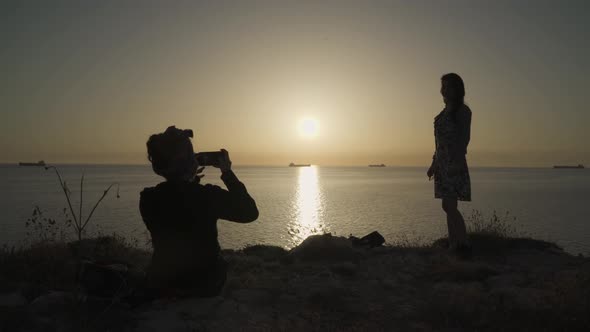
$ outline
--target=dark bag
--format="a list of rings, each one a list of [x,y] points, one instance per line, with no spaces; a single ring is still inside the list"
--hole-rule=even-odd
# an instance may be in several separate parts
[[[384,237],[378,232],[377,231],[373,231],[373,232],[359,239],[359,238],[352,236],[350,236],[353,246],[357,247],[361,247],[372,248],[382,246],[385,241]]]

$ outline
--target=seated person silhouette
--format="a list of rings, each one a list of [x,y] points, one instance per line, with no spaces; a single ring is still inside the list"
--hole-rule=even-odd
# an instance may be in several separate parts
[[[192,131],[176,129],[173,125],[163,133],[151,135],[147,143],[148,158],[155,173],[166,179],[154,187],[145,188],[140,195],[140,211],[144,222],[151,234],[153,249],[152,261],[146,272],[146,286],[154,296],[195,296],[206,297],[218,295],[221,291],[226,279],[226,263],[220,255],[220,246],[218,242],[217,219],[223,219],[240,223],[248,223],[257,219],[259,213],[255,202],[231,169],[231,163],[227,150],[221,150],[215,163],[221,171],[221,178],[228,190],[212,185],[201,185],[200,181],[203,168],[199,166],[191,141]]]

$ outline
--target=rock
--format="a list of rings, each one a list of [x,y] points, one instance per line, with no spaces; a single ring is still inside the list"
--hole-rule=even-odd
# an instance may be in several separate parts
[[[401,272],[397,274],[397,278],[403,282],[409,282],[415,278],[411,275],[411,274],[403,272]]]
[[[360,316],[361,315],[369,315],[374,312],[374,307],[377,306],[370,301],[362,299],[353,299],[347,298],[343,300],[346,304],[346,313],[348,314]]]
[[[254,245],[246,247],[242,250],[246,255],[250,255],[259,257],[266,261],[275,261],[279,260],[288,254],[286,250],[280,247],[267,245]]]
[[[289,294],[281,294],[279,296],[275,307],[281,312],[287,313],[290,312],[297,312],[299,309],[301,305],[301,301],[297,296]]]
[[[80,280],[86,292],[93,295],[107,297],[111,297],[117,294],[118,291],[124,287],[126,275],[128,269],[125,265],[119,264],[103,265],[88,261],[82,263],[82,270],[80,273]]]
[[[469,307],[470,304],[479,303],[485,296],[484,289],[481,283],[477,282],[457,283],[445,282],[441,282],[433,285],[433,291],[431,294],[430,299],[433,303],[437,303],[445,306],[446,309],[455,310],[460,310],[464,312],[468,312],[474,309]]]
[[[60,311],[63,311],[64,308],[72,305],[74,300],[73,294],[67,292],[57,291],[52,291],[44,295],[41,295],[31,302],[29,307],[33,312],[40,313],[48,313]]]
[[[235,299],[237,302],[242,303],[256,305],[262,305],[266,304],[269,305],[272,299],[272,295],[267,291],[263,290],[251,289],[238,289],[240,290],[232,291],[231,298]]]
[[[378,246],[380,247],[371,248],[371,250],[365,250],[364,252],[365,256],[374,257],[378,257],[391,254],[391,248],[386,246]]]
[[[304,261],[349,261],[354,260],[357,256],[357,252],[353,249],[351,241],[342,237],[335,237],[330,234],[325,234],[323,235],[314,235],[307,238],[298,246],[292,249],[289,255],[297,259]]]
[[[29,302],[40,296],[46,293],[46,291],[41,285],[32,283],[23,282],[19,284],[19,286],[15,289],[18,289],[21,295],[22,294],[27,300],[27,302]]]
[[[330,270],[326,269],[322,269],[317,275],[318,277],[327,278],[333,277],[332,276],[332,274]]]
[[[238,304],[235,300],[227,299],[226,299],[217,307],[216,314],[219,317],[223,318],[232,317],[238,313],[239,311],[239,302]]]
[[[207,298],[192,298],[175,301],[173,300],[162,301],[153,306],[151,310],[144,311],[140,314],[138,325],[135,331],[186,331],[188,326],[199,322],[208,320],[222,305],[224,300],[221,296]],[[202,330],[201,327],[195,330]]]
[[[544,290],[531,288],[509,287],[493,289],[489,294],[491,298],[495,299],[507,310],[515,310],[529,312],[541,311],[550,309],[547,299],[554,296],[551,292]]]
[[[482,281],[494,276],[499,275],[501,272],[497,267],[480,262],[468,262],[456,261],[451,264],[437,266],[436,274],[432,276],[439,280],[454,282],[463,282]]]
[[[359,267],[355,264],[350,262],[342,262],[344,263],[339,263],[331,265],[331,270],[336,273],[341,275],[348,276],[352,276],[356,274]]]
[[[506,264],[512,266],[516,266],[528,269],[528,270],[553,271],[562,269],[573,263],[575,264],[577,258],[573,256],[569,256],[557,250],[546,250],[542,251],[536,250],[516,250],[506,257]]]
[[[221,296],[215,296],[217,297],[205,298],[194,298],[184,299],[177,302],[172,303],[168,306],[167,310],[172,310],[180,313],[184,313],[190,316],[194,317],[209,316],[214,313],[224,300]]]
[[[501,288],[510,287],[521,286],[525,284],[527,280],[524,275],[515,273],[510,273],[512,274],[501,275],[489,277],[486,281],[486,284],[491,288]]]
[[[342,312],[347,312],[349,306],[350,298],[355,296],[351,293],[351,289],[343,286],[335,285],[321,285],[323,286],[312,289],[308,292],[307,301],[315,310],[336,310]]]
[[[146,312],[141,315],[136,327],[135,331],[147,332],[168,331],[174,332],[179,331],[187,331],[187,324],[186,320],[181,317],[177,312],[171,311],[159,311],[155,312]]]
[[[414,316],[416,312],[416,308],[413,305],[405,303],[407,304],[401,304],[397,305],[392,308],[392,315],[397,318],[400,319],[407,319],[410,317]]]
[[[400,286],[399,285],[394,279],[384,279],[386,280],[382,280],[382,287],[387,290],[393,290]]]
[[[570,270],[565,270],[555,273],[555,280],[561,284],[567,283],[568,284],[574,284],[578,281],[581,276],[581,275],[578,270],[572,269],[568,269]]]
[[[28,303],[25,297],[16,291],[15,293],[5,294],[0,295],[0,307],[17,307],[24,306]]]

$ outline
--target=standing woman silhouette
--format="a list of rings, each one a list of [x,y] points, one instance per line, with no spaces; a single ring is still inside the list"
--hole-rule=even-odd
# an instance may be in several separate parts
[[[470,256],[471,248],[467,242],[464,218],[458,208],[458,201],[471,201],[471,193],[470,178],[466,159],[467,147],[470,140],[471,110],[464,102],[465,90],[462,78],[453,72],[442,76],[441,81],[441,92],[446,107],[434,118],[434,129],[436,150],[430,167],[427,174],[430,180],[434,176],[435,184],[434,188],[435,198],[442,199],[442,207],[446,214],[447,218],[449,244],[450,248],[462,256]]]

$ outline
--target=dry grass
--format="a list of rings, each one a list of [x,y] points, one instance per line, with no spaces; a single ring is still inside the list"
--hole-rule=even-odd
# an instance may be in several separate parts
[[[516,225],[516,217],[511,216],[508,211],[503,215],[498,215],[497,211],[493,211],[492,215],[487,219],[480,210],[473,210],[470,216],[466,218],[467,233],[492,235],[498,237],[518,237],[526,235],[518,231]]]
[[[439,245],[445,238],[428,245],[406,238],[385,247],[370,249],[353,249],[335,244],[332,250],[342,250],[345,254],[334,253],[323,260],[314,260],[300,252],[298,256],[282,248],[265,245],[253,245],[240,250],[224,250],[223,254],[230,266],[222,301],[226,311],[205,316],[192,313],[184,314],[188,330],[205,330],[227,325],[254,330],[339,330],[343,331],[388,330],[428,331],[433,330],[480,331],[584,331],[590,324],[590,261],[563,253],[554,243],[514,236],[511,219],[494,217],[485,220],[480,214],[470,221],[470,236],[474,250],[473,260],[459,260]],[[21,249],[3,248],[0,252],[0,278],[7,291],[24,281],[39,288],[31,298],[48,289],[72,289],[76,270],[72,263],[78,255],[98,261],[115,262],[141,267],[149,263],[150,253],[136,248],[134,243],[117,236],[104,236],[70,244],[46,242]],[[114,308],[105,313],[89,310],[78,315],[78,325],[90,330],[121,330],[135,318],[126,309]],[[2,315],[18,322],[28,319],[23,312],[16,311]],[[328,243],[340,242],[326,235],[325,243],[306,249],[313,254]],[[507,281],[505,285],[498,285],[502,279],[517,274],[520,281]],[[161,311],[172,310],[174,305],[160,307]],[[333,259],[329,257],[349,257],[344,259]]]
[[[23,290],[27,296],[32,298],[47,290],[73,290],[76,286],[76,278],[77,266],[79,257],[98,262],[120,263],[133,267],[142,268],[148,264],[150,257],[149,253],[135,248],[133,245],[120,236],[114,235],[67,243],[52,241],[44,241],[35,243],[27,247],[18,248],[5,246],[0,249],[0,289],[27,288]]]

